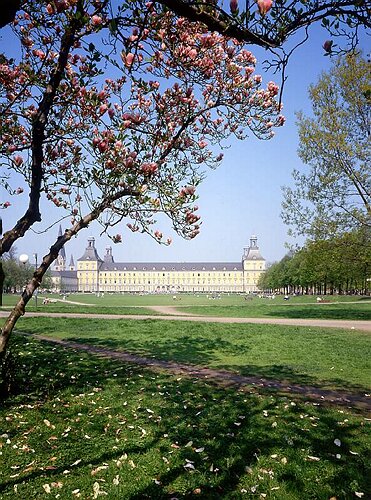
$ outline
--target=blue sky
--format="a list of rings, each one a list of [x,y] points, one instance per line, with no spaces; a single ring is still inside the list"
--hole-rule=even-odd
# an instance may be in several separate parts
[[[199,190],[199,213],[202,218],[201,232],[193,241],[186,241],[165,228],[164,235],[173,237],[173,244],[168,247],[160,245],[145,235],[132,234],[122,228],[123,243],[115,245],[105,236],[100,236],[100,226],[96,223],[84,230],[65,247],[68,261],[72,253],[75,260],[83,254],[89,236],[94,236],[99,255],[103,257],[107,246],[113,246],[113,254],[116,261],[240,261],[244,247],[248,245],[250,236],[254,234],[258,236],[258,244],[264,257],[270,262],[281,259],[287,251],[285,243],[303,243],[288,238],[287,229],[280,217],[282,196],[281,186],[291,184],[291,173],[294,168],[303,168],[296,152],[298,144],[297,130],[295,123],[295,112],[302,110],[309,114],[308,85],[316,82],[321,72],[329,68],[330,59],[324,56],[322,45],[327,33],[316,27],[311,30],[312,35],[307,43],[293,54],[287,71],[289,78],[285,85],[283,113],[287,120],[285,126],[276,130],[276,135],[271,141],[260,141],[252,136],[244,141],[231,140],[229,149],[225,151],[224,161],[218,169],[208,171],[207,176]],[[38,253],[39,258],[47,252],[57,235],[58,225],[45,233],[41,232],[53,222],[59,212],[44,204],[44,221],[16,243],[17,253]],[[10,228],[22,213],[24,206],[15,205],[2,212],[4,230]],[[262,72],[258,62],[264,60],[264,51],[250,48],[258,59],[257,72],[262,74],[265,84],[270,80],[278,81],[276,76]],[[363,49],[367,50],[364,38]],[[0,46],[4,43],[4,39],[0,39]],[[0,191],[2,199],[6,195]]]

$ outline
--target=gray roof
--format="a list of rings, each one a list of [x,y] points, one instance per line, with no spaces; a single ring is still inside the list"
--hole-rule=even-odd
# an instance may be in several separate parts
[[[87,261],[85,260],[93,261],[104,262],[103,261],[99,256],[96,249],[94,244],[95,240],[94,238],[89,238],[88,241],[88,246],[85,250],[85,252],[82,257],[79,258],[78,261]]]
[[[199,272],[204,271],[242,271],[242,266],[241,262],[234,263],[226,262],[228,263],[220,262],[215,263],[205,262],[206,263],[192,262],[183,263],[175,262],[154,262],[143,262],[113,263],[103,262],[98,270],[103,271],[146,271],[159,272],[163,271],[167,272],[174,271],[195,271]]]
[[[248,250],[248,251],[247,255],[244,256],[244,260],[260,260],[264,261],[265,260],[262,256],[258,247],[251,248],[251,246]]]

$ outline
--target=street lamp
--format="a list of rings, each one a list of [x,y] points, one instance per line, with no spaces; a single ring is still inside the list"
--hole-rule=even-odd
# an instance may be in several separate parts
[[[19,261],[24,265],[28,262],[29,258],[30,257],[26,254],[21,254],[19,257]]]
[[[19,261],[24,265],[28,263],[29,259],[29,256],[26,254],[21,254],[19,257]],[[38,292],[36,288],[34,295],[35,297],[35,306],[37,310],[37,306]],[[33,256],[35,260],[35,269],[37,269],[37,254],[36,252]]]
[[[37,253],[34,253],[33,256],[35,260],[35,271],[36,271],[38,267],[38,263],[37,261],[38,257]],[[35,306],[37,310],[38,291],[38,289],[36,289],[35,292]]]
[[[29,256],[26,254],[21,254],[19,257],[19,262],[24,266],[28,263],[29,259]],[[23,279],[22,280],[23,282]]]

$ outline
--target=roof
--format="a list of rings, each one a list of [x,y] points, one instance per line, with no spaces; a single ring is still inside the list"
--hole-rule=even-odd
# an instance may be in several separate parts
[[[94,244],[95,240],[94,238],[89,238],[88,241],[88,246],[85,250],[85,252],[82,257],[79,258],[78,261],[87,261],[85,260],[93,261],[104,262],[103,261],[99,256],[96,249]]]
[[[51,270],[51,275],[52,277],[69,278],[77,278],[77,271],[67,270],[60,270],[62,271],[55,270]]]
[[[163,271],[167,272],[174,271],[195,271],[199,272],[204,271],[242,271],[242,267],[241,262],[233,263],[227,262],[229,263],[220,262],[214,263],[206,262],[208,263],[192,262],[183,263],[175,262],[145,262],[115,263],[103,262],[100,267],[100,271],[141,271],[158,272]]]
[[[248,251],[247,255],[244,256],[244,260],[259,260],[263,261],[265,260],[262,256],[258,247],[251,248],[251,246],[248,250]]]

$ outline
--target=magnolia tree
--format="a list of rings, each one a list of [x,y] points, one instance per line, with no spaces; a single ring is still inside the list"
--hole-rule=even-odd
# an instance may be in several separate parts
[[[253,1],[239,0],[215,0],[207,2],[203,0],[155,0],[155,4],[169,9],[175,13],[190,20],[204,23],[211,30],[216,31],[235,38],[243,42],[261,46],[267,49],[283,48],[294,35],[303,34],[302,38],[307,39],[307,29],[314,24],[320,24],[327,30],[329,39],[324,42],[324,49],[328,54],[337,48],[334,42],[338,39],[347,44],[349,48],[353,48],[358,42],[359,31],[364,27],[370,28],[369,3],[365,0],[359,0],[355,2],[351,0],[292,0],[288,1],[260,0]],[[18,10],[28,4],[28,0],[3,0],[0,9],[0,28],[13,21]],[[60,9],[69,2],[65,0],[58,0],[49,3]],[[44,0],[44,5],[48,5],[48,0]]]
[[[196,189],[203,177],[203,166],[217,166],[222,159],[221,147],[231,134],[242,140],[250,132],[262,140],[272,138],[274,128],[284,123],[276,98],[279,88],[271,81],[263,89],[261,76],[254,74],[255,57],[238,42],[208,31],[203,25],[178,18],[169,12],[157,12],[153,3],[132,2],[113,13],[111,3],[72,0],[41,5],[35,1],[30,11],[18,14],[11,33],[20,48],[20,58],[2,55],[0,69],[2,122],[0,147],[3,182],[10,196],[1,206],[10,211],[22,196],[29,195],[28,208],[13,228],[7,230],[0,241],[2,254],[37,221],[41,221],[40,196],[44,198],[70,217],[70,226],[50,249],[2,328],[1,351],[5,350],[10,334],[17,320],[24,312],[25,306],[64,244],[95,219],[101,223],[105,232],[117,243],[122,239],[116,225],[125,224],[128,230],[148,233],[159,241],[170,243],[163,235],[157,221],[159,213],[167,215],[177,233],[187,238],[194,238],[200,230],[200,217],[197,213]]]

